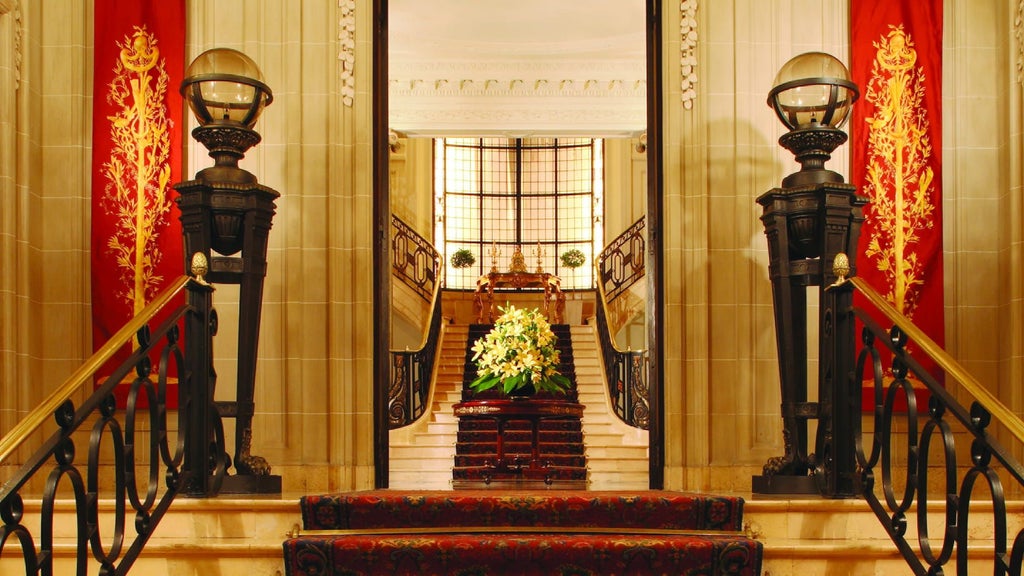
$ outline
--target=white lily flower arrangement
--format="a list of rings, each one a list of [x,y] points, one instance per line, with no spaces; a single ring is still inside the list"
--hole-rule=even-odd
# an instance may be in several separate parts
[[[542,313],[536,309],[518,309],[513,305],[500,309],[502,313],[489,333],[475,342],[471,349],[474,353],[472,358],[478,369],[477,376],[469,385],[477,393],[500,385],[505,394],[513,395],[524,392],[531,387],[537,392],[544,391],[564,394],[571,385],[570,379],[558,372],[560,354],[556,346],[557,338]]]

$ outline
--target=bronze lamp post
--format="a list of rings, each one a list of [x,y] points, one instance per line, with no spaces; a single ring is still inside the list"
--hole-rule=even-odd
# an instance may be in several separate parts
[[[272,102],[272,95],[254,61],[236,50],[220,48],[203,52],[190,64],[180,90],[199,124],[192,132],[193,137],[207,148],[215,164],[198,172],[194,180],[178,183],[174,188],[181,194],[177,200],[181,213],[186,254],[203,253],[209,261],[208,282],[240,285],[238,339],[237,392],[235,401],[215,402],[219,417],[235,419],[234,475],[224,479],[221,493],[280,493],[280,476],[272,476],[266,460],[250,453],[257,354],[268,237],[279,193],[258,183],[254,175],[238,166],[246,151],[261,141],[261,136],[252,129],[264,108]]]
[[[765,193],[756,200],[764,208],[761,217],[768,243],[781,388],[784,454],[770,459],[764,466],[763,475],[752,478],[754,493],[793,493],[836,492],[820,484],[826,475],[819,470],[827,457],[829,466],[837,456],[832,443],[834,433],[835,386],[843,375],[837,375],[830,364],[836,335],[832,330],[834,315],[849,308],[849,291],[843,299],[825,298],[825,289],[836,280],[831,265],[838,253],[855,254],[865,199],[837,173],[823,167],[833,151],[848,139],[842,128],[859,93],[844,64],[826,53],[812,52],[795,56],[780,69],[767,101],[788,130],[778,142],[794,154],[802,169],[784,178],[781,186]],[[819,401],[808,402],[807,333],[807,287],[819,287]],[[808,422],[811,418],[819,420],[817,449],[828,454],[808,455]],[[844,465],[853,454],[838,454]]]

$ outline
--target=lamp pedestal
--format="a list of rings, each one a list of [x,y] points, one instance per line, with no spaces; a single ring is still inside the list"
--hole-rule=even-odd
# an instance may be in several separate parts
[[[769,276],[772,283],[775,325],[780,372],[784,454],[770,459],[764,466],[763,476],[753,476],[752,492],[762,494],[814,494],[827,492],[820,482],[834,473],[821,474],[819,468],[824,465],[845,467],[839,475],[852,474],[852,453],[837,455],[831,439],[835,436],[833,410],[845,408],[832,402],[837,396],[833,386],[842,385],[845,369],[839,373],[830,363],[834,338],[842,336],[844,343],[849,335],[836,335],[834,328],[834,316],[849,309],[853,296],[847,291],[825,298],[825,289],[837,279],[831,265],[839,253],[856,254],[863,207],[867,199],[857,195],[855,186],[839,182],[820,182],[806,185],[771,189],[756,200],[763,208],[762,219],[769,248]],[[819,287],[819,395],[817,403],[808,401],[807,334],[807,287]],[[808,454],[808,423],[809,419],[819,419],[817,439],[818,455]],[[835,495],[845,495],[845,487],[840,487]],[[823,451],[828,454],[829,463],[822,461]]]
[[[270,467],[264,459],[250,454],[257,354],[268,239],[279,193],[263,185],[213,182],[201,178],[176,184],[187,255],[200,251],[208,256],[209,264],[208,281],[214,284],[240,284],[238,336],[237,392],[235,401],[214,403],[221,418],[234,418],[236,422],[234,464],[237,474],[224,478],[220,493],[281,493],[281,476],[270,476]]]

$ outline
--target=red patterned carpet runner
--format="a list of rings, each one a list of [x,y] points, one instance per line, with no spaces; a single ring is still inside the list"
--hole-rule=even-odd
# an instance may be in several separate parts
[[[660,491],[638,492],[547,491],[507,493],[494,490],[429,492],[369,491],[304,497],[301,501],[303,533],[283,543],[287,576],[417,574],[476,575],[599,575],[718,574],[760,575],[762,556],[762,544],[741,534],[743,503],[742,498]]]

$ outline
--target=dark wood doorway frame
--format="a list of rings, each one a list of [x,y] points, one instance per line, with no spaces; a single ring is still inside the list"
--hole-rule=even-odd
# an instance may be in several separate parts
[[[373,138],[373,229],[374,365],[374,445],[375,487],[388,488],[389,464],[388,389],[390,378],[390,242],[389,134],[388,119],[388,0],[373,0],[373,68],[372,72]],[[649,461],[649,488],[662,489],[664,484],[664,441],[663,322],[664,298],[661,276],[663,250],[661,228],[663,205],[662,136],[663,110],[662,54],[663,0],[646,0],[647,136],[648,183],[647,188],[647,322],[649,353],[648,376],[650,398]]]

